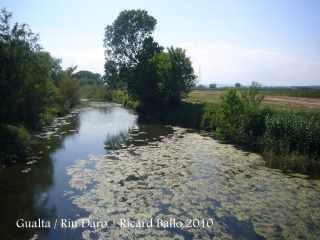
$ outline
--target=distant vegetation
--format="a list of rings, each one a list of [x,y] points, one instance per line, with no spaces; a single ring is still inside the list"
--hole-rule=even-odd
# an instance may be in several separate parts
[[[284,96],[297,97],[316,98],[320,98],[320,89],[302,88],[298,89],[282,88],[263,88],[262,87],[261,92],[266,95],[277,96]]]
[[[319,87],[313,86],[315,87],[261,87],[260,89],[260,93],[265,95],[276,96],[282,96],[297,97],[316,98],[320,98],[320,87]],[[193,88],[193,90],[200,90],[210,92],[210,91],[221,92],[227,91],[227,90],[232,87],[218,87],[217,84],[209,84],[209,88],[205,85],[199,85]],[[237,90],[244,90],[249,87],[240,85]]]
[[[83,70],[74,74],[74,77],[77,79],[78,83],[79,86],[90,85],[94,85],[98,86],[103,85],[103,80],[100,74],[96,73],[93,73],[89,71]]]

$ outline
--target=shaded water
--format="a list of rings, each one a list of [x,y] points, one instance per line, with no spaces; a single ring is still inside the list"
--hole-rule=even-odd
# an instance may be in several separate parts
[[[110,104],[95,104],[89,108],[60,119],[50,128],[38,137],[43,144],[27,164],[15,165],[0,172],[1,213],[0,226],[0,239],[28,239],[37,237],[43,239],[135,239],[139,238],[164,239],[222,238],[227,239],[290,239],[294,238],[315,239],[320,238],[320,182],[316,180],[308,180],[301,176],[285,175],[278,171],[264,167],[263,162],[258,155],[238,150],[230,145],[221,145],[204,133],[196,132],[181,128],[156,125],[137,125],[137,117],[124,108]],[[19,218],[30,221],[40,220],[49,221],[50,228],[17,228],[16,222]]]

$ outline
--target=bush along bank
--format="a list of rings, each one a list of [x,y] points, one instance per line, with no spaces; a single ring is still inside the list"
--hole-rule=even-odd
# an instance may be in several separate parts
[[[298,172],[318,176],[320,172],[320,115],[315,113],[307,112],[276,112],[269,109],[258,109],[259,105],[262,99],[259,95],[259,86],[255,82],[251,87],[238,94],[236,89],[231,89],[222,96],[222,100],[220,104],[212,104],[206,106],[202,118],[201,125],[202,129],[209,131],[213,131],[222,142],[229,142],[239,144],[247,148],[261,152],[268,166],[272,167],[279,168],[286,172]]]
[[[0,124],[0,164],[8,164],[11,162],[15,162],[21,159],[25,159],[28,155],[32,147],[36,143],[32,140],[32,136],[24,127],[17,127],[9,125]]]

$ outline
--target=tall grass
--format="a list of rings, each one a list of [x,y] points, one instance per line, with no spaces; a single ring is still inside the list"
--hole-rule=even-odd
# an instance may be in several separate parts
[[[300,156],[305,156],[313,160],[320,162],[320,115],[315,113],[307,112],[278,112],[266,117],[266,130],[261,142],[263,150],[268,153],[271,152],[278,156],[294,153]]]

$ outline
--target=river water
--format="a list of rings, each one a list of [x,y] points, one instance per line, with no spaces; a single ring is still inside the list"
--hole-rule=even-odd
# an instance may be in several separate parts
[[[76,111],[65,117],[57,119],[54,124],[37,136],[41,143],[39,147],[26,163],[13,165],[0,171],[0,239],[201,239],[320,239],[320,180],[311,180],[302,175],[286,175],[277,170],[267,168],[259,155],[243,151],[227,144],[220,144],[207,133],[177,127],[147,124],[138,124],[136,115],[119,105],[104,103],[92,103],[90,107]]]

